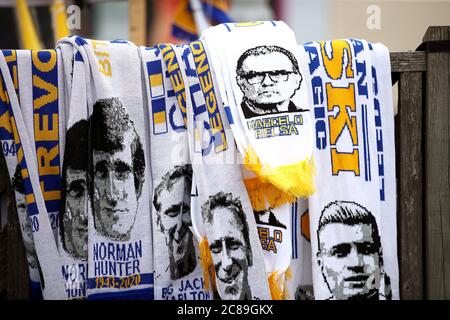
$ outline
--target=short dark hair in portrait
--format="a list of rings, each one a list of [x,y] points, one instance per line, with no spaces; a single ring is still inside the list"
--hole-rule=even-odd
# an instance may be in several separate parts
[[[375,216],[367,209],[358,203],[351,201],[334,201],[325,206],[318,221],[317,238],[318,242],[317,261],[321,269],[323,278],[332,296],[328,299],[391,299],[392,295],[389,276],[384,272],[381,239]],[[337,232],[340,236],[338,238],[334,237]]]
[[[134,227],[139,209],[139,200],[142,194],[145,177],[145,157],[142,143],[135,127],[135,123],[131,120],[127,110],[119,98],[114,97],[95,101],[90,119],[90,134],[92,165],[89,169],[89,174],[92,179],[90,185],[94,222],[94,228],[101,234],[112,240],[121,241],[129,241]],[[130,109],[135,108],[134,104],[130,105]]]
[[[67,173],[68,169],[77,170],[85,173],[86,184],[84,185],[85,189],[88,185],[88,178],[87,174],[89,157],[88,139],[89,135],[89,124],[87,120],[80,120],[75,123],[67,130],[66,135],[65,147],[61,183],[61,200],[60,202],[61,208],[59,212],[59,230],[61,242],[64,250],[70,254],[80,258],[84,258],[76,253],[76,251],[72,249],[72,243],[69,248],[66,242],[66,222],[71,221],[73,217],[69,219],[66,215],[67,213],[67,209],[66,204],[68,188],[67,181]],[[81,189],[83,186],[79,185],[79,182],[76,182],[77,191],[81,193]],[[70,231],[73,226],[69,226]],[[89,195],[88,191],[85,195]]]
[[[100,99],[94,104],[93,113],[90,119],[91,123],[90,134],[93,149],[104,152],[113,153],[124,149],[124,135],[128,130],[132,130],[134,134],[134,138],[131,146],[135,189],[138,195],[141,193],[144,180],[145,160],[144,151],[139,137],[135,129],[133,121],[129,117],[121,101],[118,98]]]

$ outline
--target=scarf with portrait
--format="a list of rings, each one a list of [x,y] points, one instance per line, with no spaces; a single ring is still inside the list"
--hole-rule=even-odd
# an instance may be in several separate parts
[[[398,299],[398,276],[396,224],[394,128],[389,53],[383,45],[353,39],[306,43],[300,47],[303,55],[308,62],[308,68],[311,78],[311,92],[314,108],[316,141],[313,154],[316,164],[322,169],[317,173],[316,184],[321,187],[310,197],[308,202],[311,225],[311,240],[314,295],[316,299]]]
[[[88,142],[89,134],[89,127],[87,93],[90,72],[88,64],[84,62],[87,57],[82,55],[71,43],[60,42],[56,48],[61,51],[62,63],[62,77],[65,84],[64,99],[66,107],[65,113],[66,117],[65,148],[62,170],[61,195],[61,208],[59,214],[59,225],[58,246],[59,254],[61,259],[63,276],[65,281],[66,295],[68,299],[85,299],[87,294],[88,266],[88,215],[92,213],[88,186],[89,180],[88,176],[89,146]]]
[[[207,29],[201,36],[211,53],[211,60],[218,77],[218,87],[224,100],[226,112],[239,150],[242,155],[245,167],[254,174],[245,175],[245,181],[254,210],[274,208],[293,201],[298,197],[306,197],[315,191],[312,180],[313,166],[311,159],[312,145],[312,125],[309,114],[308,103],[307,79],[304,79],[305,64],[299,57],[294,33],[283,22],[273,21],[261,21],[252,23],[228,23]]]
[[[211,57],[217,79],[217,86],[224,101],[224,108],[238,148],[243,157],[244,166],[242,174],[254,212],[264,255],[269,284],[273,299],[284,299],[288,297],[284,284],[291,258],[292,243],[290,214],[291,204],[300,196],[306,197],[313,191],[311,154],[312,146],[312,131],[308,108],[307,79],[303,79],[303,62],[298,57],[296,42],[292,31],[283,22],[258,22],[246,24],[226,24],[207,29],[202,35]]]
[[[192,167],[189,160],[186,124],[185,85],[181,73],[181,60],[176,54],[176,49],[169,44],[160,44],[151,48],[141,47],[141,52],[143,67],[145,73],[148,108],[148,117],[150,126],[151,166],[153,182],[153,195],[152,220],[154,244],[155,299],[162,300],[212,300],[212,293],[207,288],[203,277],[199,255],[198,243],[191,230],[191,207],[190,198],[192,183]]]
[[[9,150],[17,155],[17,161],[8,161],[9,170],[16,193],[18,193],[17,203],[22,230],[25,234],[24,239],[29,265],[38,271],[30,271],[32,289],[31,294],[35,296],[40,282],[43,299],[66,299],[55,237],[58,231],[58,218],[60,191],[60,151],[63,146],[63,122],[58,120],[64,118],[61,95],[63,84],[59,79],[60,57],[56,50],[22,51],[10,51],[0,54],[0,65],[2,80],[2,122],[7,133],[6,142],[11,144]],[[31,227],[32,238],[29,231]],[[24,206],[26,202],[26,212]]]
[[[88,151],[88,181],[89,199],[92,209],[87,211],[88,235],[88,278],[87,299],[153,299],[152,245],[150,219],[150,179],[146,131],[142,91],[142,76],[138,48],[131,43],[123,40],[108,41],[86,40],[77,36],[62,39],[59,43],[72,45],[81,56],[84,64],[88,64],[86,79],[86,96],[89,120]],[[72,82],[72,93],[75,86],[80,84]]]
[[[256,226],[251,207],[241,176],[238,156],[222,104],[221,97],[216,90],[213,71],[208,59],[207,51],[202,41],[197,41],[175,49],[179,60],[186,89],[186,107],[189,150],[194,174],[191,203],[192,230],[200,243],[201,261],[203,267],[204,277],[220,299],[229,300],[240,300],[266,299],[270,297],[267,282],[263,280],[265,273],[264,259],[256,231]]]

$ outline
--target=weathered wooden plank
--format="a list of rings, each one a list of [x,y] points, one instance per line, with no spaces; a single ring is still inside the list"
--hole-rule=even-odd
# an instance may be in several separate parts
[[[421,72],[426,71],[426,52],[416,51],[418,52],[390,52],[391,68],[391,72]]]
[[[422,172],[422,124],[423,98],[422,73],[418,72],[400,73],[399,88],[399,110],[396,119],[396,132],[397,184],[398,232],[399,246],[400,298],[407,299],[423,299],[423,249],[422,242],[423,228],[422,199],[423,195],[422,182],[423,177]]]
[[[147,17],[147,7],[146,0],[134,0],[129,2],[129,23],[130,39],[133,43],[137,45],[137,46],[146,45],[146,41]]]
[[[425,265],[426,287],[426,297],[430,299],[450,299],[450,174],[449,170],[450,162],[449,156],[450,134],[450,53],[434,53],[427,53],[427,73],[426,96],[427,104],[425,110],[425,214],[426,231],[425,236],[426,261]],[[430,27],[424,37],[424,41],[450,40],[450,27]]]

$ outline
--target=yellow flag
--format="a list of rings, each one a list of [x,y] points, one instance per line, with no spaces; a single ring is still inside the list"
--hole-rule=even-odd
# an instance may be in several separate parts
[[[42,46],[35,28],[26,0],[16,0],[16,10],[17,20],[19,28],[19,31],[21,39],[22,49],[38,50],[42,49]]]
[[[52,23],[54,38],[55,43],[60,39],[70,35],[70,32],[66,22],[67,22],[66,8],[63,0],[53,0],[53,4],[50,8],[50,12],[52,17]]]

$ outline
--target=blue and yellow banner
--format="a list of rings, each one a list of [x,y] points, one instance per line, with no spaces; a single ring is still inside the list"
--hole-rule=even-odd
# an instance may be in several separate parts
[[[174,37],[189,41],[193,41],[199,38],[198,33],[189,0],[181,0],[177,9],[172,27],[172,33]],[[211,25],[216,25],[216,24],[232,22],[232,21],[228,15],[230,4],[228,0],[202,0],[200,1],[203,13],[209,21]]]

